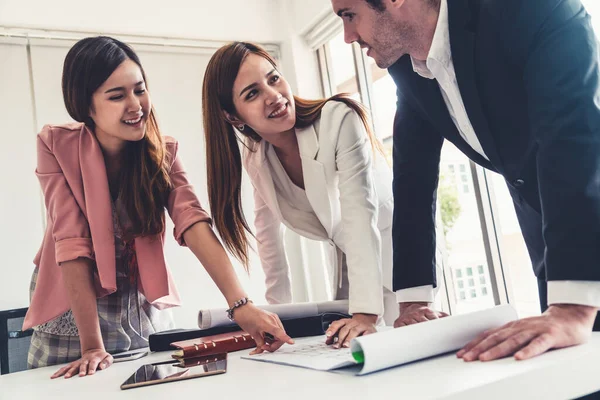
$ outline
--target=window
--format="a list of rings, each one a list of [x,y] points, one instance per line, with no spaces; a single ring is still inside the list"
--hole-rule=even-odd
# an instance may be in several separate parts
[[[503,177],[491,171],[486,171],[481,173],[485,179],[488,195],[487,203],[495,216],[494,223],[497,234],[493,239],[500,249],[501,263],[501,268],[504,272],[507,286],[511,288],[512,296],[509,300],[515,306],[520,318],[539,314],[539,301],[537,285],[537,281],[534,276],[530,259],[515,212],[513,202]]]
[[[460,178],[461,180],[463,193],[468,194],[470,190],[470,184],[469,186],[470,181],[469,177],[467,173],[462,173],[460,174]]]
[[[487,296],[488,292],[486,287],[482,287],[481,290],[482,297],[483,296]]]
[[[600,35],[600,20],[597,18],[600,17],[600,3],[596,0],[582,0],[582,2],[589,14],[592,15],[592,24],[595,30],[597,36]]]
[[[470,297],[473,298],[477,297],[477,294],[475,289],[471,289],[470,292]]]
[[[485,285],[486,283],[486,281],[485,276],[481,275],[479,280],[480,284]]]
[[[353,48],[345,43],[343,33],[337,35],[327,44],[324,52],[327,62],[330,67],[328,70],[330,87],[325,92],[340,93],[349,93],[356,100],[361,100],[360,96],[358,83],[354,60]]]
[[[469,287],[473,287],[475,286],[475,282],[474,279],[470,279],[468,280],[469,286]]]
[[[484,270],[482,265],[478,265],[477,267],[479,275],[480,274],[484,274]]]
[[[473,276],[473,271],[472,267],[468,267],[467,270],[467,276]]]
[[[459,298],[460,296],[460,300],[466,300],[466,296],[464,291],[460,291]]]
[[[462,276],[462,271],[461,269],[457,269],[455,272],[457,278],[461,278]]]
[[[463,289],[464,287],[464,282],[463,280],[459,280],[457,283],[457,285],[459,289]]]

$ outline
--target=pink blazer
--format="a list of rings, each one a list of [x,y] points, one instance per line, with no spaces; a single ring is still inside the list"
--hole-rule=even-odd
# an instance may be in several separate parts
[[[74,123],[65,125],[45,125],[37,138],[37,175],[44,193],[47,216],[47,226],[41,247],[33,262],[39,268],[37,282],[23,326],[25,330],[55,318],[71,308],[62,279],[60,263],[83,257],[96,261],[95,281],[97,298],[116,292],[116,271],[112,209],[104,160],[101,148],[95,136],[84,124]],[[180,305],[180,299],[165,260],[163,249],[165,232],[154,237],[135,238],[135,244],[139,274],[139,289],[155,307],[161,309]],[[168,198],[167,209],[174,224],[174,237],[184,247],[183,233],[194,224],[201,221],[210,222],[210,218],[201,206],[187,178],[181,162],[177,155],[178,143],[173,138],[165,137],[166,146],[171,164],[170,177],[173,187]]]

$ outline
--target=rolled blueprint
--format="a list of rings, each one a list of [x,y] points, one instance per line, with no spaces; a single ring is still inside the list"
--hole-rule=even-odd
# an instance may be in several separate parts
[[[383,369],[430,357],[454,351],[461,348],[486,330],[499,327],[507,323],[518,319],[515,309],[509,304],[471,313],[442,318],[360,337],[352,340],[351,345],[352,354],[360,353],[364,359],[364,363],[359,375],[366,374]]]
[[[277,314],[280,319],[298,318],[315,316],[325,312],[333,312],[348,313],[348,300],[334,300],[336,301],[296,303],[287,304],[265,305],[259,305],[258,307],[264,310]],[[227,318],[227,313],[225,308],[218,309],[200,310],[198,314],[198,328],[205,329],[222,326],[229,326],[234,324]]]

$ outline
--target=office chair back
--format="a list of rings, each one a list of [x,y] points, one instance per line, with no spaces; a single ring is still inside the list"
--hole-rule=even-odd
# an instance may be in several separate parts
[[[27,369],[27,357],[31,340],[32,330],[22,331],[21,329],[24,318],[28,308],[21,308],[12,310],[0,311],[0,375],[21,371]]]

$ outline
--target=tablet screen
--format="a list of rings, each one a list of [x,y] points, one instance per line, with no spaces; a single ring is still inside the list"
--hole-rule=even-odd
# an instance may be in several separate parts
[[[202,357],[183,360],[173,360],[143,365],[126,381],[121,385],[121,389],[126,389],[150,385],[175,381],[219,374],[226,372],[227,364],[227,354],[223,353]]]

